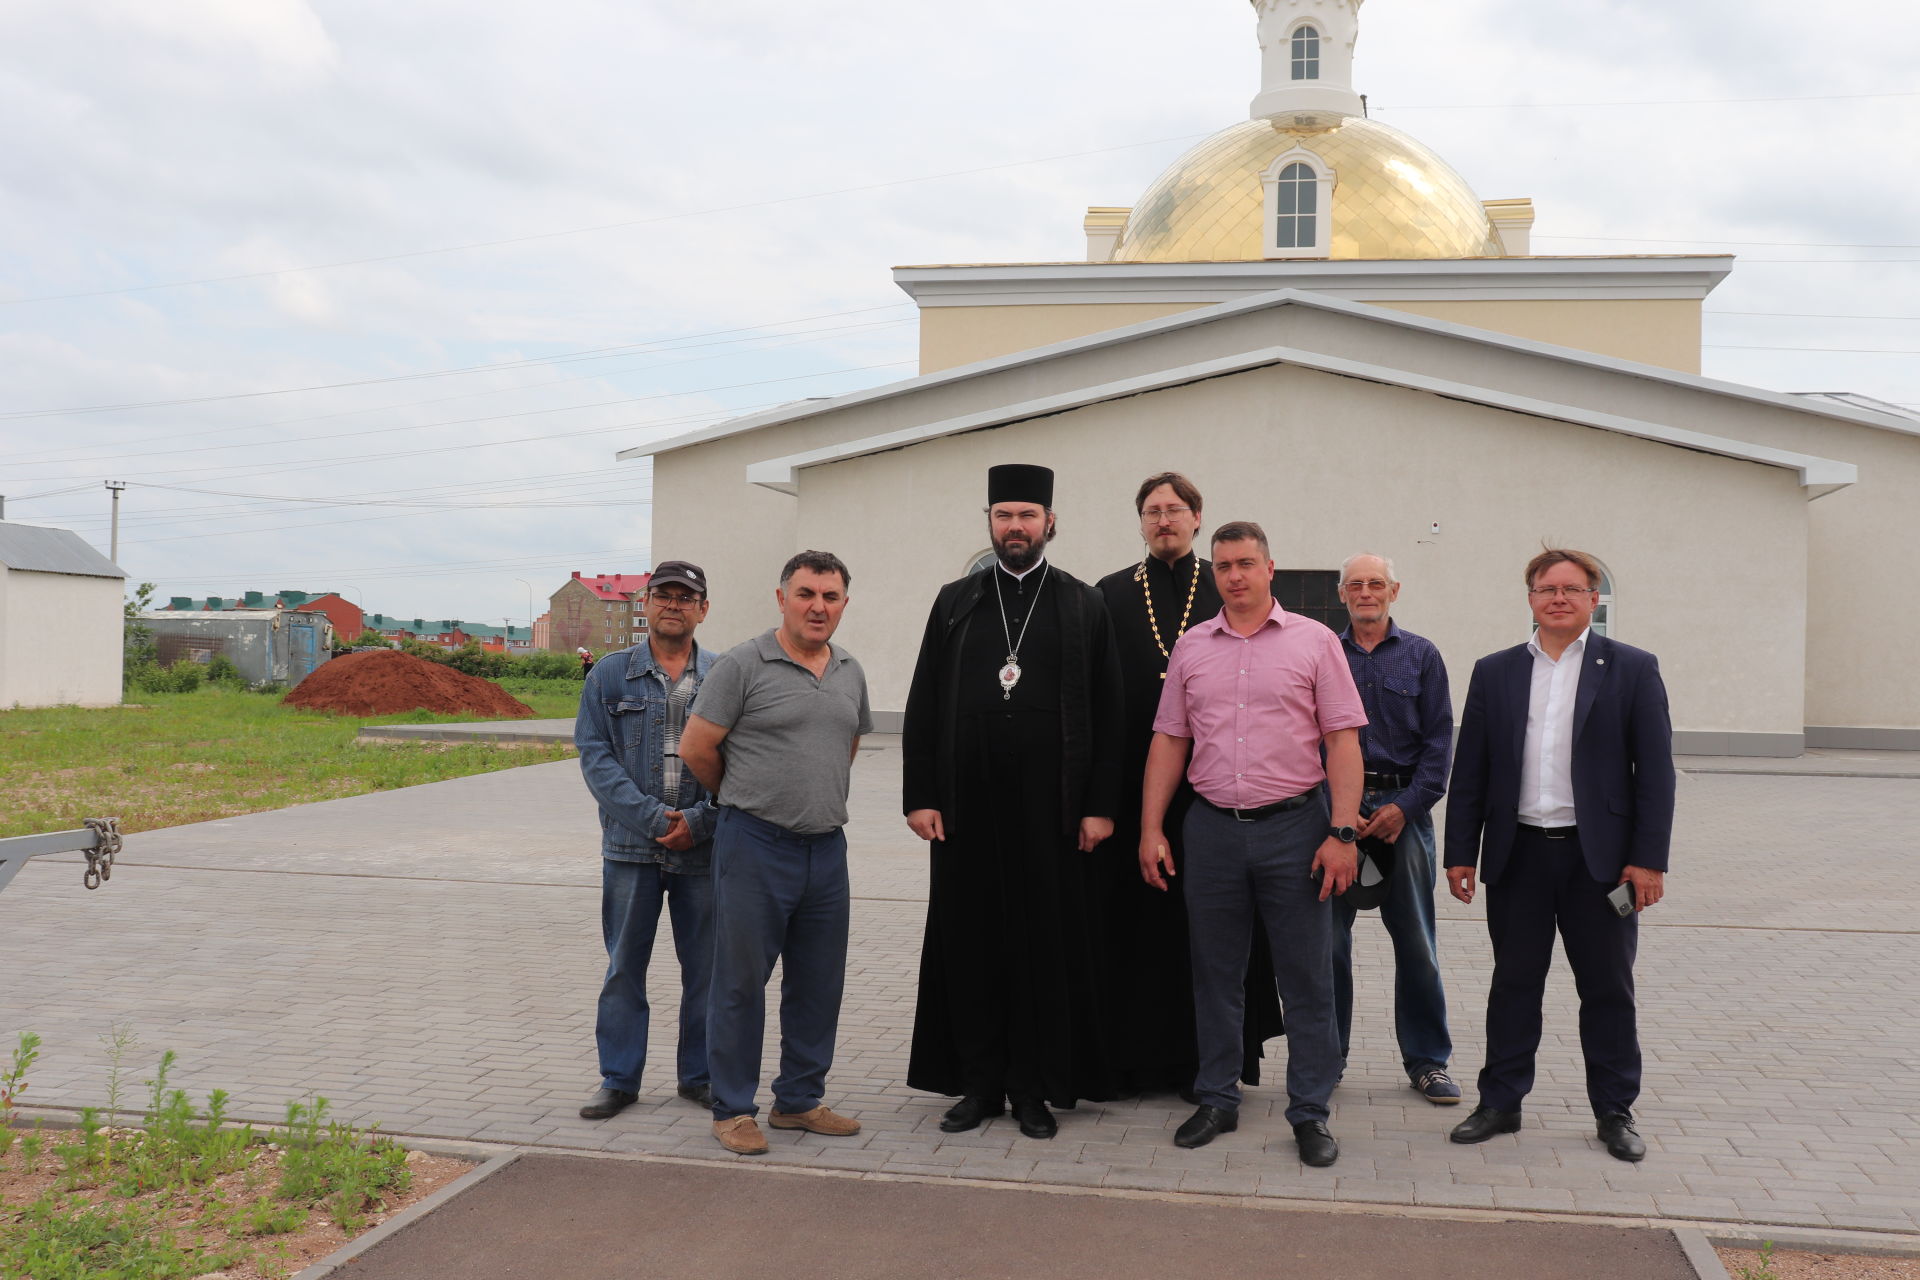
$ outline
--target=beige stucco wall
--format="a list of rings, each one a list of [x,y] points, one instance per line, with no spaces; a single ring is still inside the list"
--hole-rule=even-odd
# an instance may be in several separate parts
[[[1399,617],[1437,642],[1455,674],[1458,703],[1474,658],[1525,638],[1529,620],[1519,570],[1544,539],[1587,548],[1603,558],[1616,579],[1616,637],[1660,654],[1679,730],[1797,734],[1802,726],[1807,508],[1793,473],[1346,378],[1284,367],[1247,372],[996,430],[973,433],[803,471],[796,541],[847,545],[847,511],[860,511],[853,600],[840,637],[867,665],[876,709],[900,708],[927,610],[939,583],[958,576],[987,541],[981,513],[985,469],[998,461],[1037,462],[1056,468],[1061,532],[1052,554],[1061,566],[1090,580],[1140,557],[1130,498],[1141,476],[1163,467],[1185,469],[1207,494],[1207,527],[1234,518],[1256,518],[1268,529],[1280,568],[1335,568],[1352,550],[1369,549],[1394,557],[1405,586]],[[1703,625],[1702,580],[1749,619],[1766,618],[1771,625],[1741,628],[1741,661],[1727,661],[1727,631]]]
[[[0,569],[0,706],[115,705],[121,701],[123,642],[122,583],[118,579]]]
[[[1376,305],[1468,326],[1693,373],[1701,371],[1701,301],[1670,299],[1608,300],[1383,301]]]
[[[1697,374],[1701,366],[1701,303],[1697,300],[1518,300],[1478,301],[1379,301],[1375,305],[1497,332]],[[920,372],[929,373],[1211,305],[1195,302],[1160,304],[1047,304],[925,308],[921,310]]]
[[[1078,304],[996,305],[964,307],[925,307],[920,310],[920,373],[930,373],[1186,311],[1210,304],[1196,302],[1160,304]]]
[[[1920,540],[1905,535],[1920,488],[1920,435],[1822,417],[1806,409],[1753,401],[1564,362],[1532,360],[1466,340],[1391,332],[1349,317],[1325,316],[1315,323],[1298,311],[1280,324],[1320,348],[1440,377],[1493,380],[1519,393],[1634,418],[1676,422],[1698,432],[1854,463],[1860,471],[1857,483],[1809,504],[1807,557],[1777,566],[1782,574],[1807,582],[1806,725],[1920,730],[1920,680],[1914,677],[1906,638],[1920,627],[1920,598],[1910,593],[1863,591],[1856,584],[1866,576],[1885,582],[1913,581],[1920,572]],[[1675,560],[1692,553],[1687,543],[1673,543]]]

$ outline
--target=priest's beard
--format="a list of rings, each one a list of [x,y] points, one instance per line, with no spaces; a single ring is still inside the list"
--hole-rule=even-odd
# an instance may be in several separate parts
[[[997,535],[991,535],[995,553],[1001,565],[1012,573],[1023,574],[1038,564],[1044,553],[1046,546],[1054,537],[1055,527],[1053,520],[1049,519],[1045,535],[1041,540],[1034,542],[1019,539],[1017,548],[1010,547],[1008,543],[1016,540],[1010,537],[1005,539]]]

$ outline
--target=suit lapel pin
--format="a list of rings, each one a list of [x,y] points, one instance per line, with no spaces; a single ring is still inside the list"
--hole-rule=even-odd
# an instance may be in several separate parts
[[[1605,658],[1596,658],[1595,663],[1597,665],[1605,665]]]

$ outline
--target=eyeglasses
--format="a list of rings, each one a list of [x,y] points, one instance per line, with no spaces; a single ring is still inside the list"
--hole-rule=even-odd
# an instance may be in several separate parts
[[[1163,519],[1181,516],[1191,512],[1192,508],[1182,505],[1147,508],[1140,512],[1141,520],[1145,522],[1158,522]]]
[[[648,597],[648,603],[664,608],[678,611],[689,610],[700,603],[701,598],[693,595],[652,593]]]
[[[1559,597],[1576,598],[1594,593],[1598,589],[1590,587],[1564,586],[1542,586],[1529,588],[1529,594],[1536,599],[1544,600]]]
[[[1390,584],[1385,581],[1377,579],[1370,580],[1349,580],[1340,584],[1343,589],[1349,592],[1354,592],[1364,589],[1375,594],[1382,593],[1387,590]]]

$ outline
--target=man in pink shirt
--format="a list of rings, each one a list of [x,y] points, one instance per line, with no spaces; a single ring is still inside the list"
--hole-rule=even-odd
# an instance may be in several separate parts
[[[1232,522],[1213,534],[1213,566],[1224,604],[1221,615],[1186,632],[1173,649],[1145,771],[1139,861],[1145,882],[1163,890],[1175,869],[1163,830],[1165,814],[1184,767],[1198,798],[1185,819],[1186,885],[1199,1058],[1193,1089],[1200,1106],[1175,1134],[1176,1145],[1196,1148],[1237,1127],[1246,956],[1256,915],[1266,928],[1287,1026],[1287,1113],[1303,1163],[1325,1167],[1336,1160],[1339,1147],[1327,1128],[1328,1100],[1342,1069],[1332,981],[1330,895],[1345,891],[1356,875],[1355,832],[1364,776],[1358,728],[1368,722],[1339,640],[1319,622],[1285,612],[1272,597],[1273,564],[1264,530],[1252,522]]]

